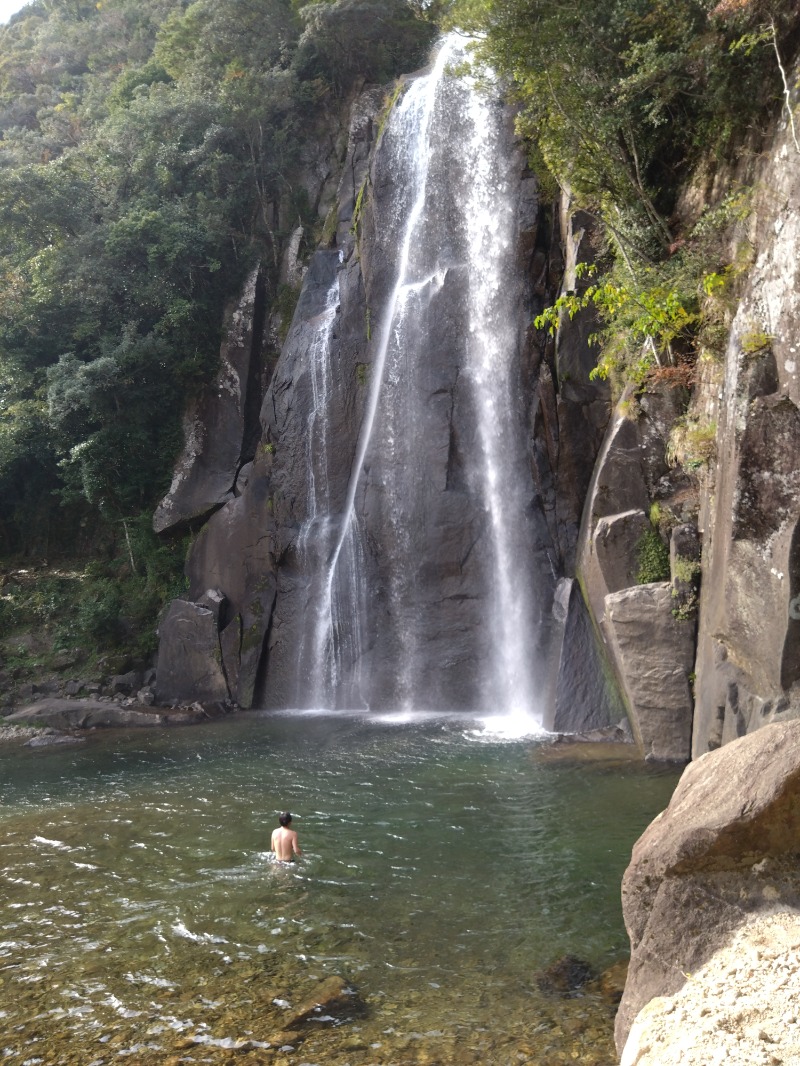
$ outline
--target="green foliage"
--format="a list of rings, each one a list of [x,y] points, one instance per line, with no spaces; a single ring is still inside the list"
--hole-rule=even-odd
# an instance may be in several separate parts
[[[701,349],[718,355],[727,326],[723,309],[713,303],[735,270],[725,262],[721,232],[737,223],[747,210],[747,196],[738,193],[702,217],[692,234],[675,232],[675,197],[682,180],[703,157],[723,155],[779,106],[782,83],[781,51],[791,56],[800,26],[800,9],[788,0],[711,4],[705,0],[598,0],[590,5],[579,0],[452,0],[449,22],[481,35],[476,53],[515,86],[519,129],[531,146],[531,163],[538,174],[550,175],[601,222],[613,268],[600,280],[565,295],[536,321],[540,327],[556,328],[561,317],[589,308],[601,318],[596,340],[603,350],[595,376],[639,383],[653,370],[693,360]]]
[[[741,338],[741,343],[742,351],[745,356],[757,356],[771,349],[774,340],[774,336],[765,332],[757,327],[753,327],[745,332]]]
[[[358,190],[352,216],[352,220],[350,229],[352,234],[357,234],[369,183],[369,177],[367,175]]]
[[[566,293],[534,320],[538,329],[546,327],[553,333],[563,313],[573,318],[578,311],[593,307],[607,327],[603,332],[594,334],[591,341],[602,344],[602,356],[590,376],[605,379],[624,367],[626,379],[642,385],[648,369],[655,365],[670,365],[674,362],[673,345],[678,341],[687,341],[698,320],[697,297],[695,293],[678,290],[653,268],[645,268],[636,280],[616,279],[621,271],[587,287],[581,294]]]
[[[656,530],[652,528],[646,528],[636,544],[636,553],[638,565],[636,580],[639,585],[668,580],[670,575],[669,549]]]
[[[481,51],[503,73],[514,78],[523,109],[522,120],[552,172],[588,204],[598,208],[612,224],[627,227],[636,219],[650,233],[647,243],[665,246],[670,238],[665,217],[670,207],[669,192],[699,154],[715,144],[721,151],[736,129],[744,130],[758,109],[771,103],[780,91],[780,73],[768,48],[738,50],[734,44],[746,33],[764,39],[763,15],[756,4],[740,5],[737,11],[709,15],[709,5],[701,0],[655,0],[600,0],[590,5],[574,0],[555,5],[546,0],[469,0],[454,3],[453,19],[488,34]],[[798,14],[795,4],[786,1],[769,4],[780,40],[788,40],[797,26]],[[646,251],[633,233],[627,233],[628,250]]]
[[[54,652],[63,651],[77,652],[81,660],[90,661],[122,644],[137,656],[145,658],[155,650],[155,619],[165,604],[185,591],[186,585],[183,569],[187,548],[187,541],[163,542],[152,533],[148,512],[128,520],[128,539],[120,527],[115,546],[107,560],[56,569],[25,569],[12,572],[0,593],[0,622],[7,638],[6,648],[15,644],[14,632],[35,631]],[[21,665],[34,665],[29,654]],[[47,654],[38,665],[47,665]]]
[[[294,62],[294,70],[304,79],[322,78],[341,96],[360,79],[381,83],[421,65],[433,41],[434,29],[431,23],[419,17],[413,6],[403,0],[336,0],[335,3],[312,3],[304,6],[300,12],[305,28],[300,40]]]
[[[673,585],[672,592],[673,604],[672,615],[679,621],[689,621],[696,616],[699,600],[699,582],[702,568],[699,560],[677,554],[672,563],[672,579]]]
[[[672,574],[673,580],[679,581],[688,584],[695,582],[699,576],[701,571],[701,565],[698,560],[677,554],[675,557],[672,567]]]
[[[405,87],[403,81],[397,81],[391,93],[387,95],[382,109],[377,117],[378,128],[377,141],[381,137],[387,122],[395,106],[402,95]]]
[[[748,218],[751,190],[737,190],[712,210],[707,210],[670,256],[656,264],[633,260],[630,256],[618,256],[600,280],[586,284],[583,278],[596,276],[596,268],[581,264],[576,268],[580,290],[566,293],[535,319],[535,326],[554,332],[564,314],[570,316],[591,308],[601,325],[589,338],[602,351],[591,377],[611,380],[618,393],[627,382],[640,387],[653,371],[693,364],[700,352],[707,350],[718,356],[723,353],[729,326],[728,310],[735,284],[747,265],[747,241],[741,243],[740,262],[725,265],[722,260],[727,253],[726,235]]]
[[[285,284],[280,284],[276,297],[273,303],[273,312],[279,320],[278,333],[281,343],[285,340],[290,328],[295,309],[300,295],[300,288]]]
[[[716,421],[703,421],[694,415],[688,414],[676,420],[672,428],[667,448],[667,459],[671,466],[679,466],[690,472],[698,472],[716,455]]]

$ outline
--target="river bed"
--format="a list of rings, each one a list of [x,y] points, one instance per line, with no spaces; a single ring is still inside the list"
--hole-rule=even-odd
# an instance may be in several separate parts
[[[327,1066],[434,1063],[613,1063],[613,1008],[597,994],[556,999],[541,992],[535,975],[565,954],[578,956],[600,972],[627,955],[618,885],[635,839],[669,799],[678,773],[623,759],[607,762],[541,758],[541,740],[504,737],[474,721],[413,714],[402,718],[310,713],[244,717],[187,729],[93,735],[85,746],[42,750],[0,748],[0,1064],[99,1066],[109,1063],[261,1062]],[[291,809],[305,855],[289,868],[270,862],[269,841],[279,810]],[[353,990],[346,1009],[295,1024],[299,1008],[333,975]]]

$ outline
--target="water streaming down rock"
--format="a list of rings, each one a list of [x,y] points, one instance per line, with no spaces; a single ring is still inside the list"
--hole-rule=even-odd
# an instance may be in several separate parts
[[[298,536],[298,549],[304,570],[310,577],[304,627],[299,641],[296,677],[296,704],[320,707],[333,706],[340,683],[340,663],[345,659],[355,666],[360,659],[359,622],[363,609],[361,552],[352,507],[346,508],[344,521],[337,523],[332,512],[330,467],[332,454],[337,445],[331,426],[330,412],[335,394],[335,370],[332,357],[332,340],[339,307],[339,272],[337,268],[330,283],[323,310],[311,323],[313,330],[306,352],[307,373],[311,386],[312,403],[306,422],[306,454],[308,514]]]
[[[515,150],[507,111],[450,70],[464,56],[457,38],[446,41],[430,72],[411,81],[385,127],[374,161],[359,245],[366,291],[353,299],[352,262],[346,266],[343,306],[338,316],[340,262],[324,252],[329,288],[316,296],[321,309],[296,328],[288,346],[294,395],[307,394],[292,416],[306,453],[305,511],[281,580],[268,666],[265,702],[312,706],[431,707],[442,709],[494,709],[534,716],[547,687],[545,663],[554,578],[549,537],[526,454],[526,410],[520,379],[525,293],[518,258],[524,161]],[[343,338],[359,314],[373,336],[363,363],[358,362],[347,394]],[[345,489],[342,466],[341,409],[361,414]]]

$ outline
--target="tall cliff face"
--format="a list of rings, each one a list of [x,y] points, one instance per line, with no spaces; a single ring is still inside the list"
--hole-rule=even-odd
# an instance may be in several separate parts
[[[755,213],[755,262],[734,320],[718,392],[707,389],[700,399],[718,426],[714,491],[704,499],[701,514],[704,544],[702,609],[700,615],[693,750],[695,756],[777,719],[800,715],[800,381],[800,150],[784,115],[777,130],[758,180]]]
[[[292,326],[262,406],[260,446],[201,531],[190,554],[190,597],[174,604],[162,625],[157,688],[161,701],[232,697],[240,706],[409,706],[473,709],[515,701],[502,687],[496,663],[523,636],[520,689],[540,696],[547,726],[580,728],[619,720],[621,706],[604,679],[602,659],[578,591],[565,575],[574,555],[581,502],[609,410],[605,389],[589,383],[585,337],[563,335],[558,356],[533,342],[532,318],[551,297],[562,267],[559,234],[513,141],[510,117],[499,104],[476,103],[460,79],[448,78],[425,119],[428,139],[416,157],[404,154],[415,107],[424,108],[425,75],[408,85],[379,141],[376,114],[385,94],[368,92],[355,106],[341,182],[336,237],[310,261]],[[486,483],[475,472],[476,459],[495,451],[495,468]],[[475,337],[483,333],[498,362],[479,365]],[[511,567],[505,575],[488,561],[502,540]],[[481,419],[479,409],[499,381],[502,400]],[[513,587],[512,608],[497,611],[503,583]],[[568,231],[568,246],[578,247],[582,233]],[[491,170],[477,194],[480,168]]]

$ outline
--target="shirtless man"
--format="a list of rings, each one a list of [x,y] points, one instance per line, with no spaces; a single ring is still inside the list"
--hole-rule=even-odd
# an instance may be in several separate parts
[[[294,855],[301,856],[302,852],[299,845],[297,832],[291,828],[292,815],[288,812],[283,812],[279,817],[280,827],[273,831],[271,839],[271,847],[277,859],[283,862],[292,862]]]

